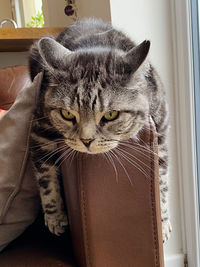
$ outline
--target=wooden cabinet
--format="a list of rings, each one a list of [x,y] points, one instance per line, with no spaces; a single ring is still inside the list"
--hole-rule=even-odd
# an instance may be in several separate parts
[[[64,28],[16,28],[18,29],[12,28],[0,28],[0,52],[10,52],[25,51],[29,50],[30,45],[34,42],[33,41],[38,39],[44,36],[55,36],[59,34],[63,29]]]

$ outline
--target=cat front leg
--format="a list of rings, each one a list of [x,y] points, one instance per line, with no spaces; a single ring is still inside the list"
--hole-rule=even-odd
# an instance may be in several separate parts
[[[160,197],[161,212],[162,226],[162,231],[163,241],[164,243],[169,239],[172,229],[169,217],[168,195],[168,177],[169,173],[168,164],[168,153],[167,148],[165,145],[163,145],[158,146],[159,166],[159,177]]]
[[[38,183],[44,216],[45,224],[53,234],[59,235],[63,233],[68,223],[66,214],[64,210],[64,206],[63,201],[61,197],[60,190],[60,184],[59,179],[60,173],[59,169],[55,164],[59,157],[56,152],[58,149],[56,143],[46,138],[39,136],[32,132],[31,139],[31,154],[36,178]]]
[[[59,235],[65,232],[65,229],[68,223],[66,214],[64,210],[63,200],[62,199],[60,195],[60,186],[58,182],[58,172],[57,168],[53,165],[52,169],[42,174],[38,174],[39,180],[38,178],[38,182],[40,189],[40,194],[42,202],[42,208],[43,206],[45,224],[53,234]]]

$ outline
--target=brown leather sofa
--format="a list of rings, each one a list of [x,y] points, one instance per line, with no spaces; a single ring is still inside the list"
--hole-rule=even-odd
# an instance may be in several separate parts
[[[50,234],[44,226],[42,214],[37,218],[35,223],[18,238],[9,245],[0,255],[0,267],[47,267],[52,266],[117,267],[164,267],[163,255],[159,199],[158,178],[158,160],[155,153],[157,148],[157,140],[153,122],[149,118],[149,123],[140,136],[141,145],[145,145],[147,149],[139,152],[130,147],[136,145],[134,141],[130,141],[130,146],[126,146],[126,154],[132,159],[137,158],[137,162],[141,162],[140,168],[136,168],[122,157],[114,159],[118,174],[118,180],[114,169],[104,156],[89,156],[81,153],[74,159],[72,164],[66,161],[62,164],[63,183],[70,226],[66,233],[60,237]],[[27,66],[19,66],[0,70],[0,109],[9,109],[28,76]]]

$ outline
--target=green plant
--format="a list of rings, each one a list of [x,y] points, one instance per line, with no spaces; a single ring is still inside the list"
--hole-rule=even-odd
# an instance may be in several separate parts
[[[38,12],[36,15],[31,17],[31,21],[25,25],[27,26],[25,27],[32,28],[40,28],[44,26],[44,17],[42,12]]]

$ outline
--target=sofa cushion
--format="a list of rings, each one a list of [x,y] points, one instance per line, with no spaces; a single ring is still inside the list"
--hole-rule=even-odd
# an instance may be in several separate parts
[[[34,180],[32,169],[30,165],[28,143],[29,145],[29,136],[33,114],[36,105],[37,97],[42,77],[42,74],[38,74],[33,83],[29,82],[29,86],[22,88],[11,108],[0,118],[0,252],[10,242],[18,236],[35,220],[40,206],[39,203],[39,198],[38,191],[35,179]]]

